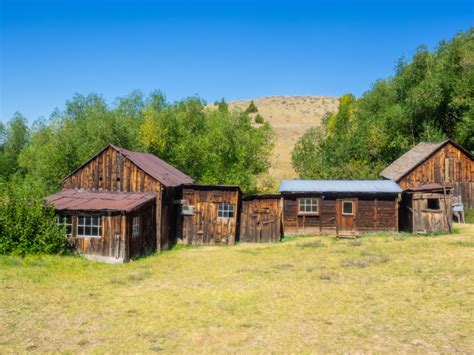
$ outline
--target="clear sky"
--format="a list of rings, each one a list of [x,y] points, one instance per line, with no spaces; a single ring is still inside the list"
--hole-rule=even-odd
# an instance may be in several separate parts
[[[178,1],[117,0],[113,1],[41,0],[0,0],[1,25],[0,50],[0,121],[7,121],[15,111],[20,111],[31,121],[41,116],[47,117],[56,107],[62,109],[66,101],[76,93],[98,92],[109,101],[138,89],[146,93],[159,88],[172,101],[197,94],[210,103],[223,97],[229,100],[275,95],[340,95],[349,91],[359,97],[378,78],[390,76],[396,62],[401,56],[410,57],[418,45],[425,44],[432,50],[441,39],[449,39],[458,32],[467,30],[474,22],[474,1],[455,0],[447,1],[383,1]]]

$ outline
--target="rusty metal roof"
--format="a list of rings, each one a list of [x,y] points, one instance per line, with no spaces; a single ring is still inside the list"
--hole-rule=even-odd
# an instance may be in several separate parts
[[[443,185],[442,185],[438,183],[428,183],[430,184],[426,184],[419,186],[407,188],[406,191],[411,191],[415,192],[424,191],[434,191],[443,190]],[[444,189],[446,189],[448,191],[452,190],[452,186],[445,186]]]
[[[154,200],[157,194],[151,193],[110,192],[92,191],[77,189],[72,189],[70,190],[64,190],[47,197],[46,201],[52,204],[56,210],[63,211],[108,211],[129,212],[134,210],[144,204]]]
[[[193,183],[193,179],[182,172],[156,156],[150,153],[134,152],[123,148],[110,145],[111,146],[135,164],[145,172],[157,180],[165,186],[178,186],[182,184]]]

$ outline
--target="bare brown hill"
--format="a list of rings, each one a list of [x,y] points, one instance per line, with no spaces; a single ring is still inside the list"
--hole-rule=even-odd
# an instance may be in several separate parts
[[[333,112],[337,110],[339,101],[338,97],[324,96],[272,96],[255,99],[253,100],[258,109],[258,113],[267,121],[271,124],[274,129],[276,136],[275,147],[272,167],[270,171],[272,177],[277,183],[284,178],[294,178],[297,176],[291,165],[291,152],[298,139],[305,133],[308,128],[320,125],[322,117],[328,112]],[[230,107],[241,110],[245,110],[249,105],[252,100],[240,100],[228,103]]]

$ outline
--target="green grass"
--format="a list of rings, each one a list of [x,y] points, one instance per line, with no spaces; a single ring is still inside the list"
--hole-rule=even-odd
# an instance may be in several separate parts
[[[474,224],[474,209],[466,209],[465,212],[465,222],[467,223]]]
[[[474,324],[472,320],[474,305],[474,225],[456,225],[460,232],[456,235],[428,238],[392,235],[382,237],[374,235],[355,240],[339,240],[329,237],[307,237],[289,238],[283,243],[268,245],[242,244],[231,247],[177,247],[171,251],[122,265],[108,265],[73,257],[44,256],[21,258],[5,256],[0,258],[0,353],[33,351],[44,352],[107,352],[134,353],[163,351],[168,353],[199,352],[283,353],[290,352],[471,352],[474,348]]]

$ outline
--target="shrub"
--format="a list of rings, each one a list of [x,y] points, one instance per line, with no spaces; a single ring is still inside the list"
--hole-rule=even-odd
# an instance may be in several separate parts
[[[11,180],[0,180],[0,254],[15,254],[20,255],[46,253],[63,253],[67,251],[67,241],[64,235],[64,229],[56,225],[56,219],[54,211],[51,207],[46,207],[43,202],[44,191],[41,184],[37,181],[33,179],[26,179],[15,175]]]
[[[255,123],[262,124],[264,123],[264,119],[263,116],[262,116],[259,114],[258,113],[255,117]]]
[[[248,113],[254,113],[258,112],[258,109],[253,100],[252,100],[249,105],[245,112]]]

